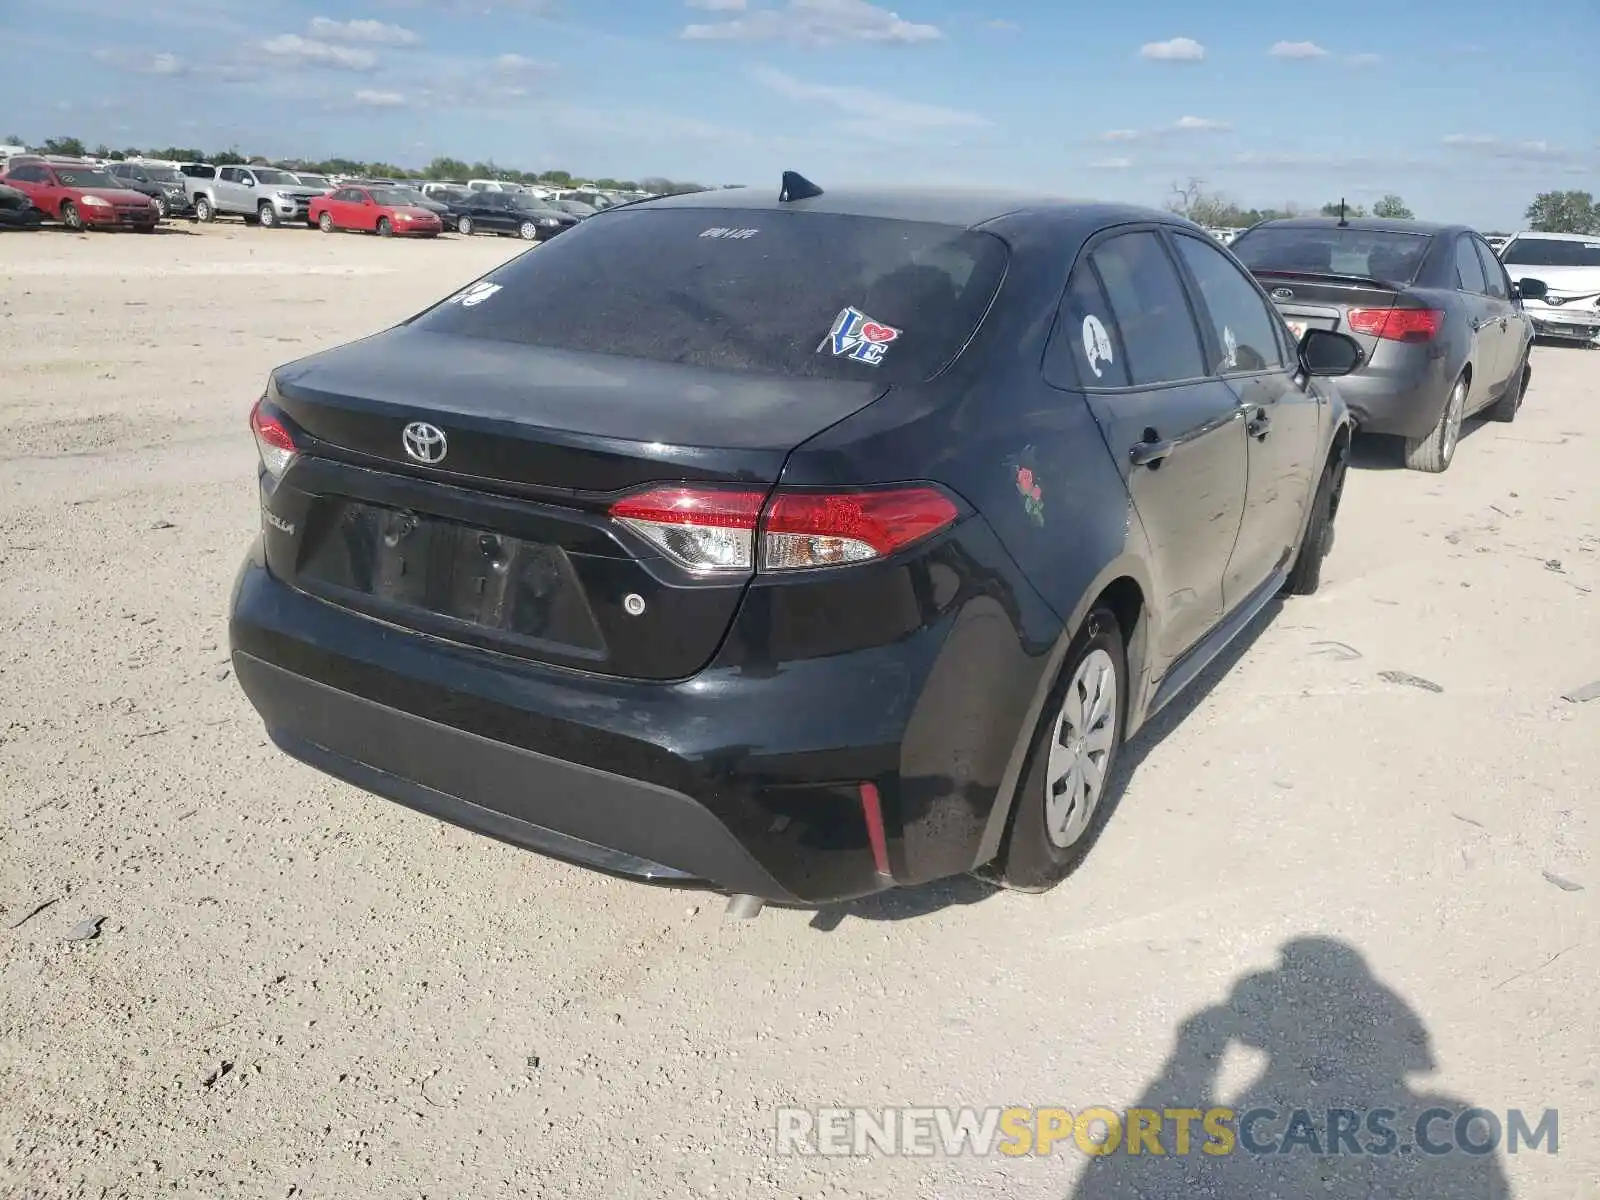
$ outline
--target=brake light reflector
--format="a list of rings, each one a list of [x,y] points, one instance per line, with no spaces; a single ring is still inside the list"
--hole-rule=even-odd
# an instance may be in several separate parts
[[[258,399],[251,409],[249,421],[257,446],[262,466],[275,482],[281,478],[297,454],[297,448],[285,424],[277,417],[262,410],[262,399]]]
[[[1444,314],[1442,310],[1392,308],[1388,309],[1353,309],[1348,312],[1346,319],[1353,332],[1401,342],[1426,342],[1436,336],[1443,324]]]
[[[927,486],[847,492],[778,492],[769,504],[763,519],[761,569],[771,571],[806,569],[866,561],[887,556],[955,522],[960,512],[941,492]]]
[[[961,515],[955,504],[936,488],[919,486],[824,492],[777,490],[769,501],[764,491],[663,484],[621,499],[612,505],[608,513],[684,568],[704,573],[805,570],[881,559],[953,524]]]
[[[749,572],[754,566],[754,534],[766,492],[663,485],[625,498],[610,506],[610,515],[639,534],[678,564],[696,572]]]

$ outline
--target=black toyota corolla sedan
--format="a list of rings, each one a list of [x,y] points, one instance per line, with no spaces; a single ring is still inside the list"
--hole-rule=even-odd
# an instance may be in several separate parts
[[[1344,334],[1311,330],[1298,345],[1251,274],[1199,228],[1168,214],[1127,207],[925,191],[827,191],[789,175],[780,194],[725,189],[604,211],[392,329],[278,368],[249,418],[260,450],[261,529],[232,594],[231,641],[237,676],[276,744],[292,756],[386,798],[537,851],[628,877],[717,889],[746,911],[766,901],[815,905],[975,870],[1023,890],[1051,886],[1087,853],[1122,741],[1185,687],[1275,595],[1315,590],[1341,495],[1350,424],[1337,392],[1319,379],[1357,367],[1361,350]]]

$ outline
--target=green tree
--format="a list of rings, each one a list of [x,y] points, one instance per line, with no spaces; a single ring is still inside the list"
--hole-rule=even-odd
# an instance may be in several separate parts
[[[1358,204],[1344,204],[1343,215],[1347,218],[1361,218],[1367,215],[1366,209]],[[1334,201],[1325,204],[1321,207],[1320,214],[1325,217],[1339,217],[1341,213],[1341,201]]]
[[[429,165],[425,172],[426,177],[433,179],[444,179],[465,180],[468,176],[470,168],[466,162],[442,156],[434,159]]]
[[[14,133],[8,135],[6,139],[6,144],[11,145],[26,145],[25,140],[19,135]]]
[[[1416,218],[1413,211],[1408,208],[1400,196],[1393,194],[1385,194],[1373,207],[1373,216],[1390,219],[1412,220]]]
[[[573,181],[573,177],[570,172],[563,170],[549,170],[542,173],[539,177],[539,182],[551,184],[562,187],[569,186]]]
[[[1528,207],[1525,216],[1531,229],[1539,232],[1600,233],[1600,209],[1591,193],[1584,190],[1541,192]]]
[[[52,137],[45,140],[41,149],[46,154],[76,157],[83,157],[87,152],[84,143],[76,137]]]

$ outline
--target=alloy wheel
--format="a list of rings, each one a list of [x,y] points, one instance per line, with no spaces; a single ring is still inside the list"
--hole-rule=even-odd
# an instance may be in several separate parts
[[[1084,836],[1106,788],[1106,773],[1117,738],[1120,715],[1115,664],[1105,649],[1095,648],[1078,664],[1065,693],[1050,745],[1046,770],[1045,825],[1050,841],[1060,849],[1069,848]]]
[[[1444,421],[1442,449],[1442,457],[1447,462],[1451,460],[1459,439],[1465,399],[1466,385],[1464,379],[1457,382],[1448,400]]]
[[[519,228],[519,234],[523,240],[535,240],[537,233],[537,228],[533,222],[529,221],[524,221]]]

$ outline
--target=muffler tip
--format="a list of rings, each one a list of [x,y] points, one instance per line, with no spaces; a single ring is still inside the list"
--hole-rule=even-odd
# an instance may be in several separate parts
[[[764,901],[756,896],[744,894],[730,896],[724,915],[724,920],[745,920],[757,917],[764,907]]]

